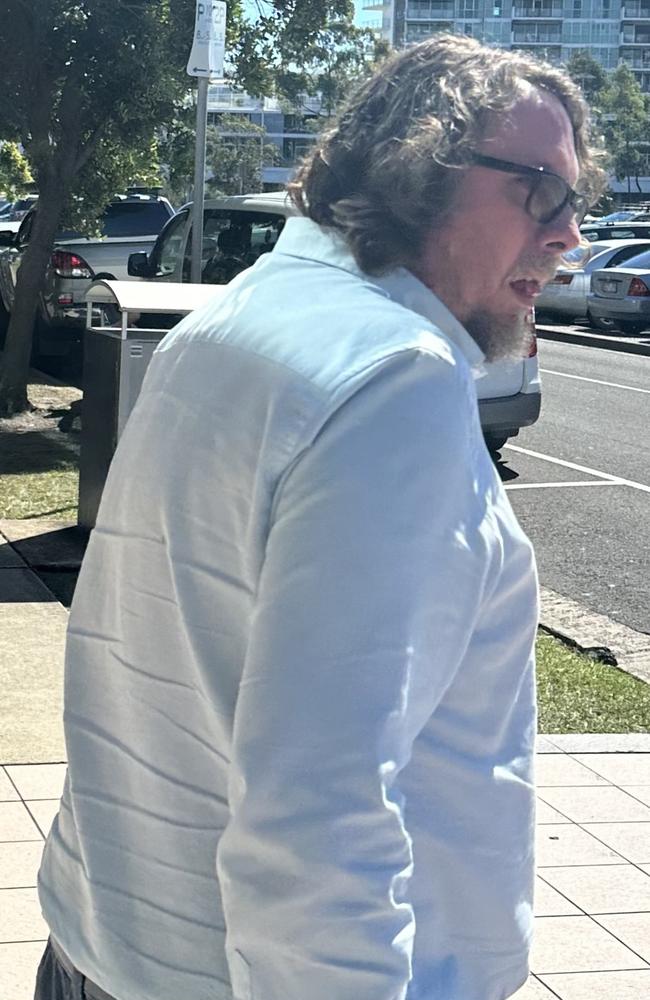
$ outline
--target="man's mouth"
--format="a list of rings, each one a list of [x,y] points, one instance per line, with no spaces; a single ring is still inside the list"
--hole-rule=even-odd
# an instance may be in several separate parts
[[[510,282],[510,287],[523,305],[529,306],[533,305],[535,300],[540,294],[542,290],[542,284],[537,279],[529,278],[521,278]]]

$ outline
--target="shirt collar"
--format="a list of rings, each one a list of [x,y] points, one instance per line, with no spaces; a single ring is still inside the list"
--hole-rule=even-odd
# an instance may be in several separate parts
[[[406,268],[400,267],[380,276],[369,275],[360,269],[344,238],[334,230],[327,229],[304,217],[293,217],[288,220],[278,240],[275,252],[314,260],[324,264],[346,270],[377,286],[392,300],[421,316],[432,324],[460,349],[471,367],[475,377],[480,377],[483,373],[484,354],[462,325],[437,296]]]

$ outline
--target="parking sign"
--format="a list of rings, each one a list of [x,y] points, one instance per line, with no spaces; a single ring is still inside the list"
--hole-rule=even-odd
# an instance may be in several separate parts
[[[187,72],[190,76],[217,79],[223,78],[223,68],[225,45],[226,13],[226,3],[221,0],[197,0],[194,40],[187,67]]]

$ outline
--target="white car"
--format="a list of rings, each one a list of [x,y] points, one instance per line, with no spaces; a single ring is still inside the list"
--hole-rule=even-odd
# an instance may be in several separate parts
[[[284,191],[219,198],[205,201],[202,264],[202,282],[225,284],[241,271],[254,263],[262,254],[272,251],[287,218],[297,213]],[[541,390],[536,342],[533,331],[533,342],[529,356],[517,361],[486,364],[486,374],[476,382],[481,422],[488,447],[496,452],[524,426],[532,424],[538,419],[541,405]],[[150,253],[134,253],[129,257],[129,276],[158,281],[189,282],[191,266],[191,204],[186,204],[165,225]]]
[[[542,313],[547,314],[556,322],[562,321],[571,322],[577,317],[588,317],[587,296],[589,291],[591,276],[594,270],[599,269],[616,267],[637,254],[650,248],[650,239],[613,240],[601,241],[591,244],[588,249],[589,257],[580,267],[567,266],[559,268],[554,278],[542,291],[536,301],[536,312],[539,319]],[[574,259],[579,261],[582,248],[576,248]]]

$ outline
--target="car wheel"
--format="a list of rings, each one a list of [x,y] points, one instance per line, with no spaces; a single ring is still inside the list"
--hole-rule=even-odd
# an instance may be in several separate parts
[[[606,332],[612,332],[617,329],[616,324],[611,320],[594,316],[589,312],[588,317],[590,325],[594,328]]]
[[[507,432],[499,434],[495,433],[485,432],[484,435],[485,442],[488,449],[492,454],[501,450],[507,442],[511,435]]]
[[[648,328],[648,324],[642,322],[628,321],[620,321],[618,325],[623,333],[632,336],[637,336],[646,329]]]

